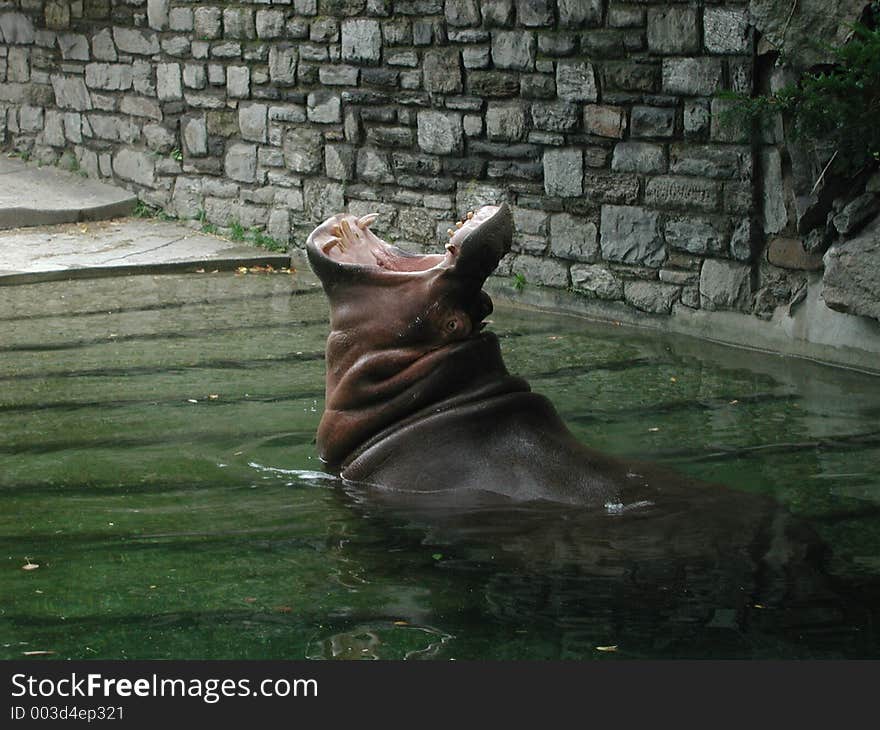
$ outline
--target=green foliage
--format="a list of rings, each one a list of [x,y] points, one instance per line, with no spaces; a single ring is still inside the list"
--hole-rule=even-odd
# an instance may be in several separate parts
[[[766,123],[780,112],[791,120],[792,137],[796,140],[825,141],[832,143],[837,151],[834,170],[842,174],[851,174],[880,159],[880,44],[880,27],[874,28],[858,23],[853,26],[852,39],[842,47],[833,49],[836,59],[836,64],[828,69],[804,74],[798,83],[789,85],[775,93],[752,98],[732,94],[724,95],[738,102],[731,111],[732,116]],[[880,10],[873,9],[874,20],[880,19]]]
[[[512,276],[514,281],[513,285],[515,290],[519,292],[523,291],[527,283],[526,277],[521,273],[517,272],[513,272]]]
[[[245,234],[245,229],[239,221],[231,221],[229,225],[230,229],[230,235],[231,240],[238,242],[244,241],[246,237]]]
[[[138,200],[132,215],[136,218],[155,218],[160,210],[151,206],[140,200]]]
[[[170,157],[178,162],[183,160],[183,155],[181,149],[177,148],[173,148],[170,153]]]
[[[256,228],[251,228],[251,241],[258,246],[274,252],[284,252],[287,250],[287,246],[268,235],[263,231]]]

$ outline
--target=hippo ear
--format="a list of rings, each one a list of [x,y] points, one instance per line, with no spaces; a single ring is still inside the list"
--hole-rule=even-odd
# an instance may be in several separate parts
[[[448,270],[449,275],[478,281],[480,286],[496,268],[501,259],[511,248],[513,232],[513,220],[511,211],[507,203],[502,203],[490,217],[483,221],[464,238],[459,245],[454,264]]]

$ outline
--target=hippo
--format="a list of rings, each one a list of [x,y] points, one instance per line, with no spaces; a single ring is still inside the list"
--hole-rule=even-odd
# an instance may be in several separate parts
[[[525,380],[507,372],[496,335],[487,329],[485,319],[494,308],[482,286],[511,247],[514,221],[508,204],[483,206],[456,224],[442,254],[415,255],[385,242],[370,229],[377,216],[333,215],[309,235],[306,248],[311,267],[321,281],[330,303],[331,330],[326,345],[326,405],[315,439],[321,460],[344,479],[395,493],[398,500],[425,494],[458,504],[496,494],[515,501],[541,500],[586,506],[651,503],[663,492],[667,499],[689,488],[689,479],[651,465],[625,462],[586,447],[573,436],[547,398],[532,391]]]

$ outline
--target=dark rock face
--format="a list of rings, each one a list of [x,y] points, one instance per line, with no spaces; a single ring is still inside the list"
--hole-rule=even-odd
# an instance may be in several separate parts
[[[880,319],[880,217],[876,217],[858,236],[840,244],[832,246],[824,256],[825,268],[823,298],[829,307],[838,311]]]

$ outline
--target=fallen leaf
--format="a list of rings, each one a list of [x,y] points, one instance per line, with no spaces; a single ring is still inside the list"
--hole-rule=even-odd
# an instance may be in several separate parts
[[[733,400],[729,402],[729,405],[737,405],[739,401],[737,400]]]
[[[275,612],[287,614],[288,613],[292,613],[293,611],[292,607],[288,606],[278,606],[274,608]]]
[[[401,620],[393,621],[393,625],[398,626],[408,626],[409,622]]]
[[[205,273],[205,269],[203,268],[198,268],[197,270],[196,268],[196,273],[202,274]]]
[[[39,564],[32,563],[28,557],[25,557],[26,564],[22,566],[23,570],[31,571],[39,568]]]
[[[23,652],[23,656],[34,656],[53,655],[57,652],[50,650],[36,650],[34,651],[29,651]]]
[[[198,403],[198,400],[196,399],[187,399],[187,402],[192,403]]]
[[[209,394],[208,397],[211,400],[216,400],[220,398],[219,394]]]
[[[236,269],[236,273],[241,274],[247,274],[248,270],[247,267],[239,267]]]
[[[606,646],[596,646],[595,649],[601,652],[616,652],[618,649],[618,645],[608,645]]]
[[[659,432],[660,428],[658,427],[652,427],[647,430],[650,432]]]
[[[242,600],[247,603],[255,603],[257,599],[253,597],[246,597]]]
[[[675,383],[677,382],[677,378],[673,376],[674,377],[670,377],[670,382]]]

